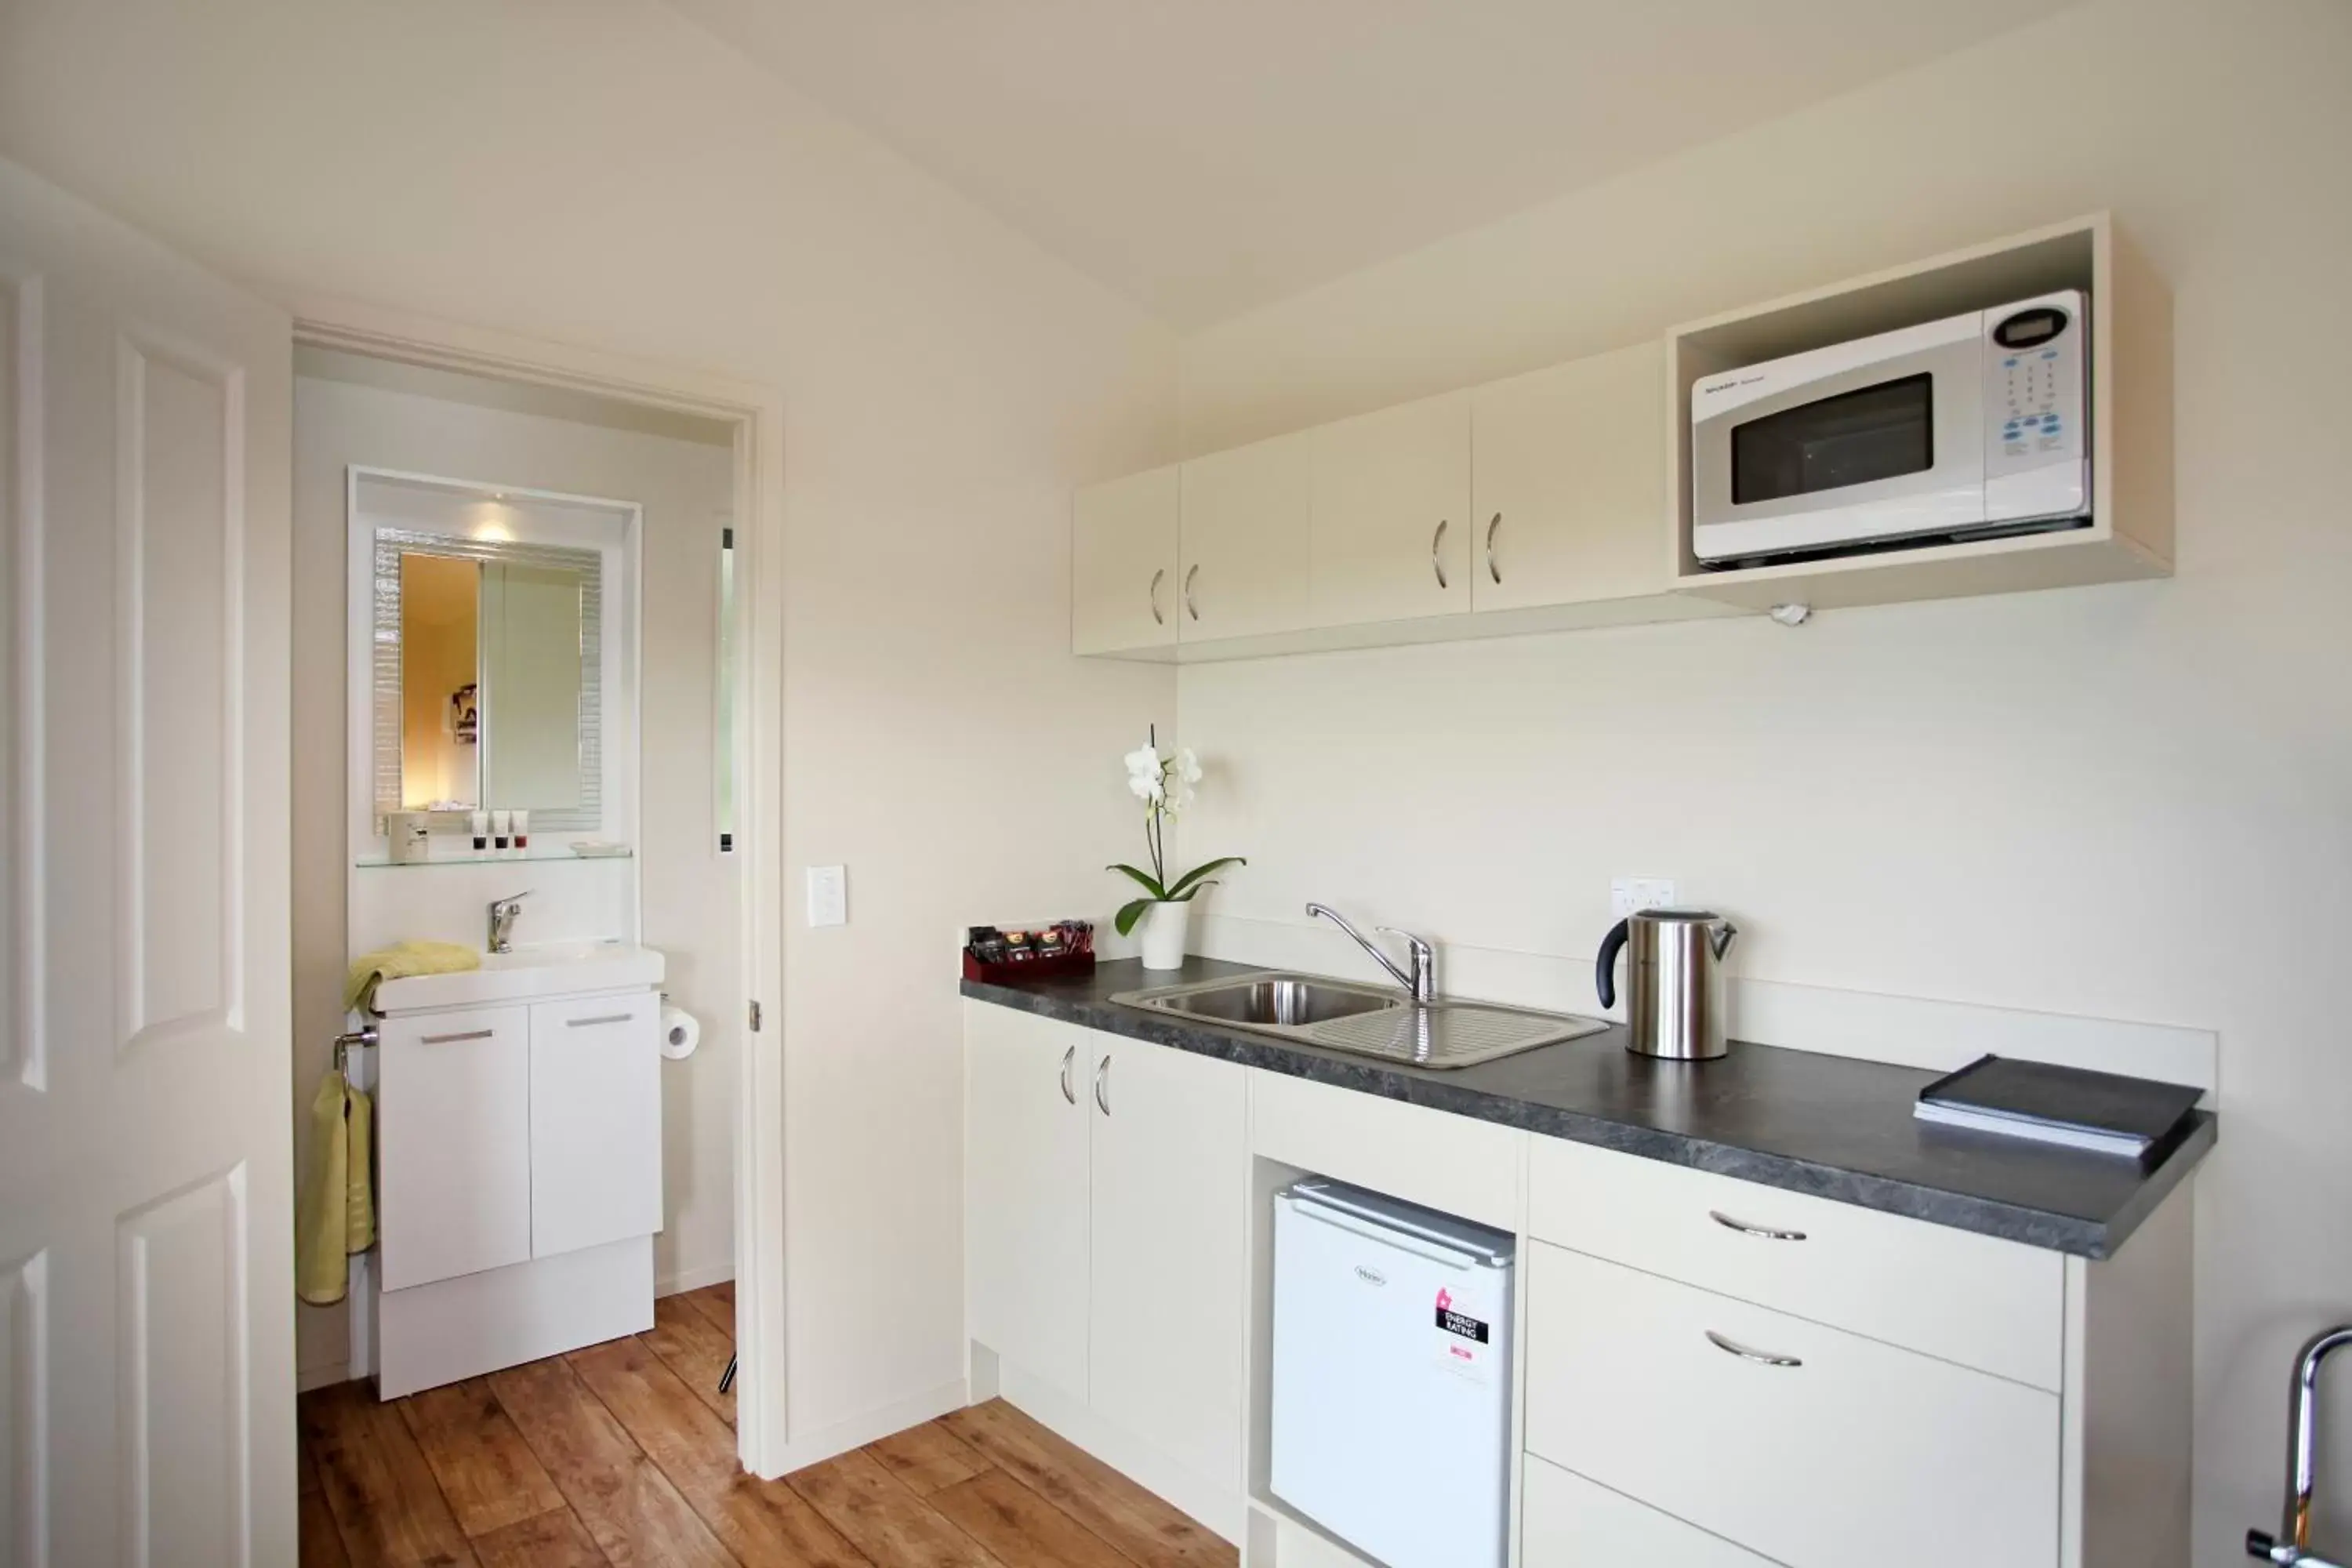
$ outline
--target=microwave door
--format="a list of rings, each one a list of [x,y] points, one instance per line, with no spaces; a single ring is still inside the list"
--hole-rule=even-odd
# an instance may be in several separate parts
[[[1702,560],[1734,559],[1962,530],[1984,522],[1981,409],[1982,366],[1974,317],[1891,336],[1913,339],[1956,325],[1960,330],[1893,353],[1883,339],[1820,352],[1760,368],[1762,374],[1726,395],[1736,405],[1710,411],[1694,426],[1694,548]]]

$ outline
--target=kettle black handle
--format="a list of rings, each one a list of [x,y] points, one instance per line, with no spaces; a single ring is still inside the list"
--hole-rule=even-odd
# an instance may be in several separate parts
[[[1602,1007],[1612,1007],[1616,1002],[1614,973],[1617,957],[1629,937],[1629,921],[1620,920],[1605,935],[1600,948],[1596,963],[1597,993]]]

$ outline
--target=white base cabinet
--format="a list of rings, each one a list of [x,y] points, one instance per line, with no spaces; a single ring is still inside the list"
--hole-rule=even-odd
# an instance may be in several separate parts
[[[2187,1568],[2194,1192],[2184,1182],[2111,1259],[2097,1262],[1232,1064],[967,1000],[967,1293],[977,1397],[992,1367],[1006,1396],[1195,1517],[1244,1538],[1244,1568],[1323,1568],[1361,1562],[1270,1492],[1273,1194],[1301,1172],[1325,1175],[1517,1233],[1524,1293],[1516,1313],[1517,1568],[1870,1568],[1893,1560],[1928,1568]]]
[[[1246,1069],[981,1003],[967,1003],[967,1315],[971,1339],[1008,1364],[1003,1382],[1015,1396],[1025,1379],[1039,1379],[1099,1422],[1174,1464],[1210,1495],[1240,1495],[1243,1415],[1244,1197],[1247,1167]],[[1051,1421],[1062,1405],[1034,1412]]]
[[[1521,1568],[1613,1568],[1620,1564],[1651,1568],[1778,1568],[1769,1560],[1530,1455],[1525,1462]]]
[[[1089,1110],[1081,1097],[1095,1047],[1108,1037],[1000,1007],[966,1003],[966,1296],[969,1335],[1004,1359],[1082,1402],[1087,1391],[1090,1237]]]
[[[391,1013],[380,1022],[374,1066],[381,1280],[373,1286],[378,1394],[387,1399],[652,1326],[652,1236],[663,1227],[658,999],[649,989],[471,1008]]]
[[[1538,1242],[1529,1245],[1527,1441],[1529,1452],[1778,1561],[1808,1568],[1875,1568],[1894,1556],[1918,1568],[2051,1568],[2058,1557],[2060,1400],[2056,1394]]]
[[[385,1017],[380,1026],[377,1056],[378,1201],[383,1286],[395,1290],[525,1261],[531,1257],[530,1032],[529,1009],[509,1006]]]

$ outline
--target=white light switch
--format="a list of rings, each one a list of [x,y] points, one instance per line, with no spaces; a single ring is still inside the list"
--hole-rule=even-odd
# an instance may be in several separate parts
[[[811,927],[839,926],[846,923],[846,885],[845,868],[841,866],[809,867],[806,873],[807,922]]]

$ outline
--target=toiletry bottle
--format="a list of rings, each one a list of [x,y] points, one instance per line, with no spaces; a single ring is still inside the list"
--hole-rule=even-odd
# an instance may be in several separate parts
[[[510,838],[510,818],[508,810],[501,809],[491,812],[493,846],[496,850],[504,851],[509,848]]]
[[[527,849],[529,843],[528,810],[516,808],[511,815],[512,837],[514,847],[519,851]]]
[[[488,812],[482,810],[474,810],[470,815],[471,847],[477,853],[486,851],[489,846],[490,817]]]

